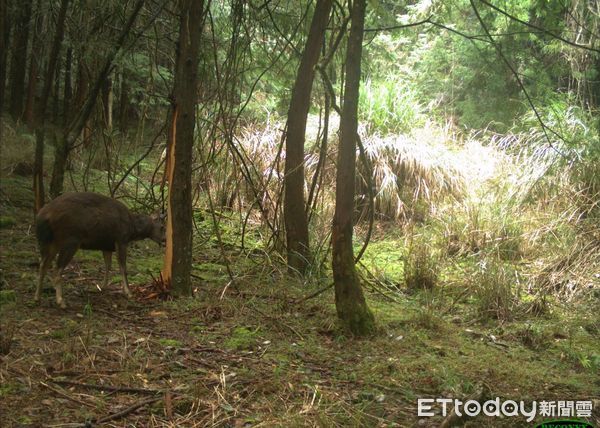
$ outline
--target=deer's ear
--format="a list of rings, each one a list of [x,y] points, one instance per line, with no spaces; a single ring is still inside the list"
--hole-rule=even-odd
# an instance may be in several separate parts
[[[164,222],[166,219],[166,213],[162,211],[158,211],[160,212],[156,212],[151,215],[152,220],[157,221]]]

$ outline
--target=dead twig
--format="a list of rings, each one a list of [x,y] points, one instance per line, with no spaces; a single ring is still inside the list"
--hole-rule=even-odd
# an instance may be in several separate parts
[[[162,392],[158,390],[146,389],[142,388],[122,387],[117,386],[107,385],[90,384],[64,380],[50,379],[50,382],[59,385],[76,386],[84,388],[104,391],[119,392],[134,393],[149,394],[154,395]]]
[[[88,403],[84,401],[71,396],[60,390],[51,386],[46,383],[40,381],[40,385],[48,389],[56,394],[61,396],[69,400],[85,406],[92,407],[96,407],[96,405],[91,403]]]
[[[123,410],[104,417],[99,419],[95,421],[98,425],[113,420],[122,418],[142,407],[152,404],[163,399],[162,395],[161,397],[155,397],[140,401],[128,407]]]
[[[325,287],[320,289],[313,293],[300,299],[296,300],[292,303],[297,304],[298,304],[308,300],[317,296],[328,290],[334,286],[334,283],[330,283],[332,284],[329,284]]]

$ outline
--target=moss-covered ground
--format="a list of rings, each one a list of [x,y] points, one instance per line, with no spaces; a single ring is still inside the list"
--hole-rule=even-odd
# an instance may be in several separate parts
[[[266,426],[439,426],[443,417],[417,417],[417,398],[464,398],[476,394],[514,400],[596,400],[600,399],[600,325],[597,299],[592,295],[575,305],[556,305],[542,317],[520,317],[510,321],[479,321],[471,312],[468,299],[460,299],[460,283],[450,280],[437,291],[409,292],[400,287],[395,294],[381,293],[367,287],[367,299],[379,326],[373,337],[358,339],[349,336],[337,327],[332,288],[309,300],[304,298],[318,289],[287,278],[284,268],[257,252],[242,253],[236,248],[228,249],[236,280],[231,283],[213,239],[197,239],[194,260],[195,298],[170,301],[147,299],[147,289],[161,269],[161,250],[148,241],[134,244],[129,253],[129,271],[135,297],[131,302],[122,295],[116,271],[108,288],[100,290],[103,263],[99,252],[79,252],[65,274],[67,310],[57,308],[50,283],[46,284],[40,305],[32,304],[38,259],[32,227],[31,191],[27,178],[5,176],[2,180],[2,227],[0,231],[0,311],[2,326],[0,368],[0,403],[2,426],[47,426],[60,427],[91,426],[92,421],[103,426]],[[378,238],[366,254],[365,265],[385,273],[392,283],[401,283],[403,251],[399,240]],[[522,418],[492,418],[481,416],[466,421],[467,426],[531,426]]]

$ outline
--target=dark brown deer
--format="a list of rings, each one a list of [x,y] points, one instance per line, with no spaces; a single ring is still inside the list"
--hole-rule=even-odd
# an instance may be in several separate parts
[[[89,192],[76,192],[63,194],[50,202],[39,211],[36,220],[36,233],[41,255],[39,278],[34,300],[39,302],[41,289],[46,272],[57,255],[57,272],[54,282],[57,304],[62,308],[66,307],[62,294],[61,274],[78,249],[102,250],[104,256],[105,266],[104,286],[108,285],[108,277],[111,266],[112,253],[116,250],[122,278],[123,290],[127,297],[132,297],[128,284],[126,268],[127,247],[130,242],[149,238],[160,244],[164,243],[165,231],[162,218],[140,214],[131,213],[123,203],[103,195]]]

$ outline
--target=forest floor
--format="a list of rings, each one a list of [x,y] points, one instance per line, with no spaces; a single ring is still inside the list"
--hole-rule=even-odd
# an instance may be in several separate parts
[[[305,300],[319,288],[287,279],[282,268],[258,253],[246,254],[230,253],[237,279],[230,285],[224,266],[208,251],[194,253],[194,278],[198,297],[173,301],[147,299],[152,278],[161,270],[161,250],[147,241],[130,247],[128,267],[135,298],[129,301],[121,293],[117,271],[107,289],[98,290],[103,277],[101,253],[79,252],[65,274],[67,310],[62,310],[54,303],[54,293],[48,281],[39,306],[32,303],[37,274],[38,255],[31,227],[32,210],[29,178],[3,176],[1,192],[0,267],[1,296],[0,415],[2,427],[38,426],[61,427],[109,426],[169,427],[194,426],[268,427],[273,426],[439,426],[444,419],[438,406],[434,417],[417,417],[417,398],[500,398],[504,400],[525,400],[528,408],[533,400],[593,400],[595,409],[590,421],[600,422],[600,378],[586,358],[600,351],[598,301],[556,308],[551,316],[530,320],[479,323],[463,315],[459,304],[442,313],[423,307],[422,295],[399,292],[393,301],[371,291],[366,295],[380,327],[373,337],[358,339],[346,336],[337,326],[332,289]],[[480,416],[467,420],[466,426],[534,426],[522,417],[493,418]]]

